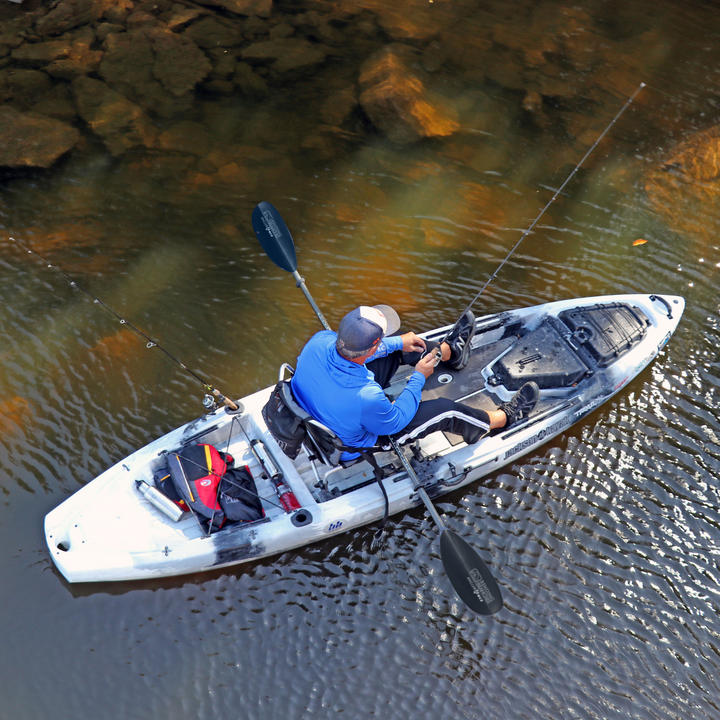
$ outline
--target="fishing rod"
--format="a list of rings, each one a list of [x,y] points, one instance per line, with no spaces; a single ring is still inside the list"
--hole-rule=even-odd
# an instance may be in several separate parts
[[[205,390],[212,394],[213,398],[207,398],[208,402],[202,401],[208,410],[213,402],[224,403],[232,410],[236,411],[240,409],[236,403],[225,396],[211,384],[205,380],[152,339],[94,295],[71,279],[61,270],[47,261],[36,252],[27,247],[23,243],[12,237],[8,238],[28,253],[36,257],[50,269],[54,271],[73,287],[92,299],[94,304],[98,304],[122,324],[126,326],[139,337],[146,341],[148,349],[157,348],[167,360],[178,366],[202,384]]]
[[[586,160],[627,108],[634,100],[641,90],[647,86],[642,81],[640,84],[605,128],[593,144],[545,206],[509,252],[472,300],[462,312],[455,323],[440,341],[437,348],[433,351],[437,356],[436,365],[440,360],[441,352],[440,347],[457,329],[463,317],[473,306],[487,287],[497,275],[522,242],[530,233],[543,215],[560,194]]]

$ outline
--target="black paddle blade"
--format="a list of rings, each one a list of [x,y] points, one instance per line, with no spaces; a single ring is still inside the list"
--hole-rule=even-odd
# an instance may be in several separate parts
[[[280,268],[291,273],[297,271],[297,262],[295,248],[292,237],[286,225],[279,212],[268,201],[263,201],[256,206],[252,213],[252,225],[259,241],[269,258]]]
[[[441,556],[445,570],[457,594],[470,609],[477,613],[485,615],[491,615],[499,611],[504,606],[500,590],[488,567],[473,548],[457,534],[448,529],[443,529],[440,539]]]

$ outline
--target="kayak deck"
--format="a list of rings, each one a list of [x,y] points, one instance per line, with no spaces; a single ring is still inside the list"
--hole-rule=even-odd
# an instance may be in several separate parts
[[[103,473],[48,514],[45,525],[46,537],[54,562],[70,582],[117,580],[175,575],[228,565],[281,552],[381,519],[386,507],[371,466],[364,460],[347,467],[329,467],[311,459],[304,448],[294,461],[283,454],[269,433],[261,414],[273,388],[267,388],[242,399],[244,411],[236,413],[223,409],[201,417],[145,446]],[[555,302],[478,319],[468,366],[457,372],[440,363],[423,388],[423,400],[444,397],[490,411],[510,399],[521,383],[534,378],[541,384],[541,397],[529,419],[496,431],[469,447],[459,437],[438,431],[412,444],[413,464],[431,498],[489,474],[557,435],[613,395],[652,361],[674,332],[684,308],[682,297],[630,295]],[[195,443],[207,443],[234,456],[235,466],[249,466],[266,516],[253,523],[228,525],[208,536],[190,512],[176,523],[150,504],[135,487],[135,479],[151,480],[165,461],[165,454]],[[388,474],[383,481],[391,514],[420,504],[411,482],[393,452],[378,452],[375,457]],[[251,448],[251,439],[265,442],[302,509],[289,514],[281,507],[274,483],[266,477]],[[599,324],[581,313],[566,315],[598,303],[605,309],[613,304],[623,306]],[[414,369],[401,366],[386,391],[391,400],[401,392]],[[426,339],[440,341],[450,326],[423,334]],[[627,306],[636,309],[635,319],[621,320]]]

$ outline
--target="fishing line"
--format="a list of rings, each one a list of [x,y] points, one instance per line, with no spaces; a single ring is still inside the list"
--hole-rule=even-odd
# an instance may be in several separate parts
[[[639,93],[647,85],[642,81],[638,87],[625,103],[606,127],[560,187],[554,194],[529,227],[524,232],[520,238],[472,300],[463,311],[455,323],[439,343],[442,344],[458,327],[463,317],[472,307],[487,287],[498,274],[522,242],[531,232],[545,212],[560,194],[589,156]]]
[[[237,410],[238,406],[223,395],[211,384],[205,380],[143,332],[111,308],[105,303],[70,278],[56,266],[51,264],[38,254],[13,237],[9,237],[9,239],[45,264],[47,268],[53,270],[73,287],[92,299],[93,303],[99,305],[122,324],[126,326],[139,337],[146,341],[147,349],[157,348],[162,353],[164,358],[184,370],[203,385],[204,389],[213,394],[220,402],[225,402],[232,410]]]

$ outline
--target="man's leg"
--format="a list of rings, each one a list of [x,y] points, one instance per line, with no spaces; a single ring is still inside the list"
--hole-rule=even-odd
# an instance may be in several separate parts
[[[445,398],[420,402],[417,413],[408,425],[401,431],[395,435],[395,439],[400,442],[421,438],[435,431],[446,431],[461,435],[466,443],[471,444],[476,442],[492,428],[504,425],[505,416],[495,418],[485,411],[473,408]]]

